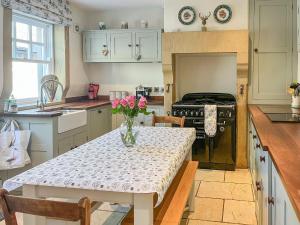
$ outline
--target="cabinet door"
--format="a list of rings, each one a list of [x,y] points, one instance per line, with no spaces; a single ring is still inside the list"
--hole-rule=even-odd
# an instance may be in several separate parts
[[[272,165],[272,195],[274,203],[271,208],[271,214],[272,220],[271,225],[299,225],[300,223],[291,204],[291,203],[279,176],[276,169],[274,165]]]
[[[89,112],[89,140],[92,140],[106,133],[111,131],[112,127],[112,115],[110,106],[105,108],[100,108],[94,109]]]
[[[256,0],[255,4],[254,41],[254,54],[253,95],[254,99],[271,99],[280,100],[289,99],[290,97],[287,92],[287,87],[293,81],[292,68],[292,33],[293,35],[292,26],[293,23],[292,18],[292,0],[276,0],[260,1]]]
[[[87,62],[102,62],[109,61],[110,59],[109,39],[109,35],[108,33],[100,32],[88,32],[84,34],[84,60]]]
[[[135,35],[135,59],[140,62],[149,62],[160,61],[159,58],[159,52],[158,47],[160,43],[158,43],[158,37],[159,33],[156,31],[149,32],[145,31],[140,31],[142,32],[136,32]]]
[[[69,151],[73,148],[74,142],[74,137],[72,136],[68,137],[67,137],[59,141],[58,146],[58,154],[60,155],[65,153]]]
[[[264,225],[269,225],[269,221],[270,209],[269,205],[268,200],[271,195],[269,180],[269,177],[271,177],[271,169],[269,168],[270,164],[269,156],[267,151],[261,151],[260,157],[261,171],[261,178],[262,182],[261,189],[262,194],[261,211],[261,224]]]
[[[88,140],[88,136],[87,132],[84,132],[74,135],[74,143],[73,148],[79,147],[81,145],[85,144]]]
[[[121,62],[129,62],[133,61],[133,41],[132,32],[127,32],[121,31],[123,32],[119,32],[111,33],[111,57],[112,61]]]

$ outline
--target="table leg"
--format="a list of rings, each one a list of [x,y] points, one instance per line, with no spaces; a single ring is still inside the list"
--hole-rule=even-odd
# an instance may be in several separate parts
[[[44,217],[40,217],[27,214],[24,214],[23,217],[23,225],[45,225],[46,223],[45,219]],[[38,198],[37,193],[36,186],[32,185],[24,185],[23,188],[23,196],[27,198]]]
[[[153,225],[154,220],[153,217],[154,204],[153,203],[153,194],[134,194],[134,225]]]
[[[195,181],[193,181],[193,184],[191,189],[190,194],[188,201],[188,203],[189,211],[193,212],[195,207],[195,200],[194,191],[195,185]],[[190,150],[188,154],[187,160],[192,160],[192,148],[190,148]]]

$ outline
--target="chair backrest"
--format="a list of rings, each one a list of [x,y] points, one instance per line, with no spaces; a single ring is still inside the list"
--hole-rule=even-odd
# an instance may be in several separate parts
[[[73,222],[80,221],[80,225],[90,225],[91,207],[90,200],[87,198],[83,198],[77,203],[61,202],[57,201],[53,201],[38,199],[23,198],[23,197],[9,195],[7,191],[3,189],[0,189],[0,207],[2,208],[5,221],[7,225],[18,225],[15,214],[16,212],[52,218],[59,220],[61,220]]]
[[[155,124],[160,123],[166,123],[178,125],[181,127],[184,127],[185,117],[181,117],[167,116],[156,116],[154,113],[153,117],[152,126],[155,126]]]

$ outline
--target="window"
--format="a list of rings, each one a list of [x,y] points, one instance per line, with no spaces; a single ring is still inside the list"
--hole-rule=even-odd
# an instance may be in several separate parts
[[[53,25],[36,19],[29,18],[25,16],[14,14],[12,24],[12,58],[13,88],[12,93],[19,102],[26,103],[32,103],[39,99],[41,78],[45,75],[53,73],[54,68],[53,51]]]

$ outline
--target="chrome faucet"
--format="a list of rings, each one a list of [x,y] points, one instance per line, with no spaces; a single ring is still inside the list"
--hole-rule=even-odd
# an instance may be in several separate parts
[[[40,91],[40,102],[39,107],[41,111],[45,111],[44,110],[46,103],[43,101],[45,100],[44,97],[44,91],[46,87],[46,84],[50,83],[48,82],[56,83],[59,87],[60,85],[60,87],[63,93],[63,85],[57,80],[59,79],[50,79],[46,80],[46,81],[42,83]],[[55,97],[56,93],[57,90],[56,90],[50,94],[48,89],[48,91],[47,94],[49,98],[50,98],[52,102]],[[49,96],[50,95],[52,96]]]

